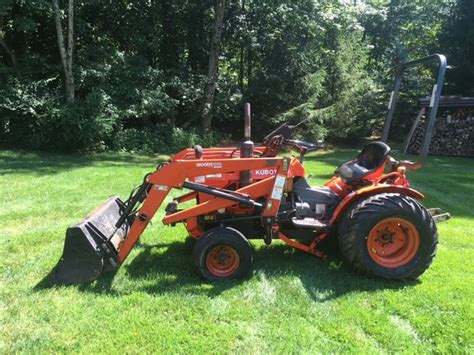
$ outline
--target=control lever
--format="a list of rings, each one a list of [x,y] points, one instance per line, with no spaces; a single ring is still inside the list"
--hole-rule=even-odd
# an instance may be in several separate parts
[[[414,162],[407,160],[399,161],[392,157],[393,156],[388,156],[388,161],[391,165],[391,171],[395,171],[400,167],[404,167],[407,169],[412,170],[416,170],[422,167],[423,164],[419,162]]]
[[[414,162],[406,160],[404,160],[399,162],[399,166],[404,167],[410,170],[417,170],[421,168],[423,164],[423,161]]]

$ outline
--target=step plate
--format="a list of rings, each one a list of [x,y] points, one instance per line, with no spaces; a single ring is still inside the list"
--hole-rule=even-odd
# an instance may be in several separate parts
[[[307,218],[299,219],[295,217],[294,217],[292,218],[291,219],[292,223],[297,227],[304,228],[319,229],[323,229],[329,226],[325,223],[317,219],[311,218],[305,217]]]

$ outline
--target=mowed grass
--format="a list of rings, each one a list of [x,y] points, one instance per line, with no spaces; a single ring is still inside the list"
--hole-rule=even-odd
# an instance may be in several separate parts
[[[261,241],[254,242],[254,271],[249,279],[211,284],[204,282],[195,273],[191,259],[192,243],[185,240],[186,234],[184,227],[166,227],[161,224],[162,209],[115,277],[107,275],[92,283],[78,286],[45,287],[42,281],[56,264],[62,252],[65,230],[112,194],[127,196],[131,188],[140,183],[144,174],[153,170],[161,157],[117,154],[89,156],[70,156],[0,151],[0,352],[74,352],[89,353],[142,352],[240,353],[295,352],[318,353],[339,352],[472,353],[474,334],[474,161],[469,159],[430,157],[425,169],[410,173],[413,187],[427,194],[425,204],[429,207],[439,206],[452,213],[453,219],[439,225],[439,242],[438,254],[429,270],[414,283],[390,282],[357,275],[343,265],[337,253],[332,252],[326,262],[278,242],[266,247]],[[338,164],[355,156],[355,149],[336,152],[323,152],[310,156],[305,163],[312,184],[321,184],[330,177]]]

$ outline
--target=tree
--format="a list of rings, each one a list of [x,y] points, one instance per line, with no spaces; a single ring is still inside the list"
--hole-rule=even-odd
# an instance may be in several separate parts
[[[448,62],[452,68],[447,72],[448,88],[451,94],[469,96],[474,96],[474,2],[471,0],[458,0],[452,7],[450,16],[440,36],[440,41],[448,56]]]
[[[13,66],[16,66],[17,62],[15,51],[6,43],[5,35],[5,31],[3,30],[4,24],[4,16],[0,14],[0,45],[4,48],[5,52],[9,55],[11,62]]]
[[[205,92],[205,100],[203,117],[202,122],[202,128],[209,129],[212,125],[212,106],[214,101],[214,97],[216,89],[218,70],[220,47],[221,37],[223,25],[224,13],[226,0],[216,0],[215,7],[215,15],[214,30],[212,38],[209,59],[207,79],[208,81]]]
[[[230,136],[240,131],[242,102],[251,102],[255,120],[254,133],[257,140],[282,120],[298,121],[308,116],[314,128],[303,133],[335,139],[364,135],[381,122],[372,120],[381,116],[393,81],[386,70],[402,60],[414,59],[432,52],[449,53],[448,61],[455,68],[448,71],[447,80],[453,93],[469,94],[472,84],[472,0],[370,0],[358,1],[336,0],[142,0],[114,1],[31,0],[0,0],[0,138],[0,142],[47,149],[138,149],[149,142],[148,147],[172,146],[174,142],[191,142],[220,130]],[[424,68],[407,76],[403,84],[412,87],[432,86],[431,68]],[[200,127],[211,128],[207,133],[199,132]],[[163,139],[163,132],[170,132],[169,140]],[[409,100],[416,105],[417,95]]]
[[[67,31],[67,48],[65,41],[61,21],[61,12],[59,7],[58,0],[53,0],[54,13],[58,44],[65,77],[65,87],[67,102],[69,103],[73,103],[75,98],[75,88],[73,70],[73,60],[74,38],[74,0],[68,0],[68,5],[67,18],[68,22]]]

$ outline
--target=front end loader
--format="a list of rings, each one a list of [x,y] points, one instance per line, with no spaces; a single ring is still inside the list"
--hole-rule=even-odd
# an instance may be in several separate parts
[[[185,189],[189,191],[167,203],[163,223],[172,227],[181,222],[195,242],[193,258],[198,273],[207,280],[215,280],[243,277],[249,273],[252,261],[249,239],[263,239],[266,245],[277,239],[293,247],[320,257],[325,256],[318,248],[321,241],[336,234],[340,249],[347,263],[360,272],[389,279],[415,279],[426,270],[435,256],[438,238],[435,221],[450,217],[435,210],[428,210],[418,201],[424,198],[423,194],[411,188],[405,174],[407,169],[417,169],[421,167],[427,155],[446,65],[444,55],[434,55],[419,61],[402,64],[398,69],[395,89],[392,93],[382,141],[372,142],[366,145],[357,158],[341,165],[333,177],[322,187],[310,187],[303,164],[305,153],[321,149],[321,145],[295,140],[292,135],[297,126],[284,124],[266,136],[262,144],[254,144],[250,139],[250,105],[246,105],[244,142],[237,148],[203,148],[199,146],[182,150],[145,177],[142,183],[123,201],[115,195],[66,232],[64,251],[55,269],[55,278],[58,283],[77,283],[95,280],[103,273],[118,270],[172,189]],[[390,156],[391,150],[386,143],[402,75],[406,67],[438,60],[439,70],[437,82],[433,90],[431,110],[422,151],[418,162],[400,161]],[[300,153],[298,157],[281,157],[277,154],[284,146]],[[188,200],[196,203],[191,207],[180,210],[180,205]]]

